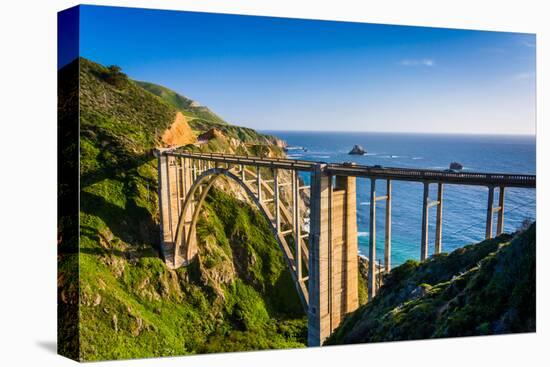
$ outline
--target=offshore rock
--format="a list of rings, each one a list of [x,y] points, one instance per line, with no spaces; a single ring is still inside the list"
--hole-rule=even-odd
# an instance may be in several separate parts
[[[461,170],[463,169],[463,165],[461,163],[457,162],[451,162],[449,168],[453,170]]]
[[[354,145],[354,146],[350,152],[347,154],[354,155],[362,155],[366,154],[367,151],[360,145]]]

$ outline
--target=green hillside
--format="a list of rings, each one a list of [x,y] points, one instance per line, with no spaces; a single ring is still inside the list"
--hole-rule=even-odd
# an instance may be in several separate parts
[[[152,152],[162,133],[172,122],[177,110],[176,106],[142,88],[115,67],[108,68],[82,58],[60,70],[60,75],[76,70],[79,62],[80,86],[80,257],[71,238],[60,234],[58,279],[60,311],[73,311],[61,316],[59,329],[60,353],[84,360],[118,359],[271,348],[304,347],[306,340],[306,319],[282,256],[265,220],[255,209],[219,191],[213,190],[209,196],[198,225],[199,256],[190,266],[173,271],[167,268],[159,256],[159,238],[157,192],[157,167]],[[75,115],[64,110],[70,108],[64,99],[75,94],[61,89],[59,116]],[[203,132],[218,124],[203,123]],[[76,260],[79,266],[80,288],[77,283]],[[75,317],[79,317],[80,328],[76,329]],[[261,145],[267,141],[262,139],[253,143]],[[75,352],[78,339],[81,343],[79,351]]]
[[[152,83],[140,81],[136,81],[137,84],[148,91],[158,96],[182,112],[192,120],[197,119],[216,124],[228,124],[224,120],[205,106],[201,106],[192,100],[173,91],[165,87]]]
[[[190,126],[196,131],[204,131],[215,128],[222,132],[228,137],[240,140],[243,144],[254,144],[273,145],[277,143],[277,139],[272,136],[260,133],[250,128],[236,126],[229,124],[206,107],[196,105],[193,100],[183,96],[168,88],[151,83],[140,81],[135,81],[138,85],[159,97],[181,112],[188,118]]]
[[[535,312],[535,262],[535,223],[527,229],[513,236],[503,234],[497,238],[458,249],[448,255],[439,255],[422,263],[410,261],[392,270],[374,301],[361,307],[347,318],[328,340],[326,344],[362,343],[388,341],[511,333],[534,332],[536,327]]]

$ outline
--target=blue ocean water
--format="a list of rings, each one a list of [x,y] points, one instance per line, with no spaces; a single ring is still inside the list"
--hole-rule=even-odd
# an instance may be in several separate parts
[[[303,147],[308,150],[289,150],[289,158],[329,162],[340,162],[351,161],[365,165],[380,165],[388,167],[408,167],[434,169],[446,169],[453,160],[462,163],[465,171],[470,171],[535,174],[536,166],[535,136],[444,135],[388,133],[265,131],[284,140],[291,146]],[[443,195],[443,217],[442,240],[443,252],[449,252],[470,243],[478,242],[484,238],[486,217],[487,188],[455,185],[445,185]],[[409,259],[420,259],[421,218],[423,187],[422,183],[414,183],[393,181],[392,196],[392,263],[398,265]],[[536,194],[534,189],[521,189],[507,188],[505,194],[505,232],[515,231],[525,219],[535,220],[536,210]],[[357,197],[359,244],[359,253],[368,256],[370,180],[360,178],[357,182]],[[384,216],[379,214],[377,218],[377,258],[383,262],[384,227]],[[435,222],[435,207],[429,213],[429,233],[430,253],[434,251]],[[348,155],[354,144],[360,144],[368,151],[364,156]],[[377,195],[385,195],[385,181],[380,179],[377,183]],[[431,185],[430,197],[436,199],[436,185]],[[309,174],[301,174],[304,181],[309,185]],[[382,214],[385,207],[382,201],[377,208]],[[498,203],[498,190],[495,190],[495,207]]]

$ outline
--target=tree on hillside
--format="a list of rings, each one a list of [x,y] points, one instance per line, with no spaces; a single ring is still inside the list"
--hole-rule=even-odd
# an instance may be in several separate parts
[[[112,65],[107,68],[107,71],[103,73],[103,77],[105,81],[114,86],[119,87],[123,86],[125,84],[123,83],[127,81],[127,75],[122,72],[120,67],[116,65]]]

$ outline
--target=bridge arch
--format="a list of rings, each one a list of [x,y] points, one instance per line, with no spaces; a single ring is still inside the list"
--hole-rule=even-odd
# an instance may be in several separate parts
[[[337,172],[329,165],[318,162],[291,160],[283,158],[266,158],[205,153],[180,152],[172,149],[157,151],[159,183],[158,187],[161,243],[166,264],[173,269],[186,264],[184,260],[191,260],[197,252],[196,227],[200,210],[209,191],[220,177],[225,177],[240,186],[268,222],[289,269],[300,298],[308,316],[308,345],[319,345],[340,323],[344,316],[358,307],[358,278],[355,167],[346,164]],[[304,172],[309,173],[311,185],[302,185],[298,175]],[[309,230],[302,232],[301,223],[304,213],[309,220]],[[285,192],[285,201],[280,200],[281,187],[291,185],[291,190]],[[300,190],[309,190],[309,200],[302,202]],[[271,169],[273,177],[262,177],[261,169]],[[309,214],[299,210],[304,207],[309,210]],[[307,267],[307,274],[302,273],[302,266]],[[286,196],[289,191],[292,195]]]
[[[281,251],[294,282],[300,299],[304,308],[307,313],[308,307],[308,294],[307,289],[303,283],[297,279],[295,268],[295,263],[292,253],[280,231],[276,228],[266,206],[250,186],[239,177],[227,168],[216,167],[205,170],[196,178],[186,194],[181,210],[176,228],[174,246],[174,265],[176,265],[176,260],[179,256],[183,257],[185,263],[189,263],[195,256],[198,250],[196,242],[196,225],[198,221],[199,215],[207,195],[215,183],[222,177],[226,177],[239,185],[253,202],[259,211],[269,224],[270,229]],[[189,217],[188,211],[191,211],[191,221],[187,220]],[[183,254],[180,254],[180,248],[183,248]],[[198,191],[199,197],[195,200]]]

